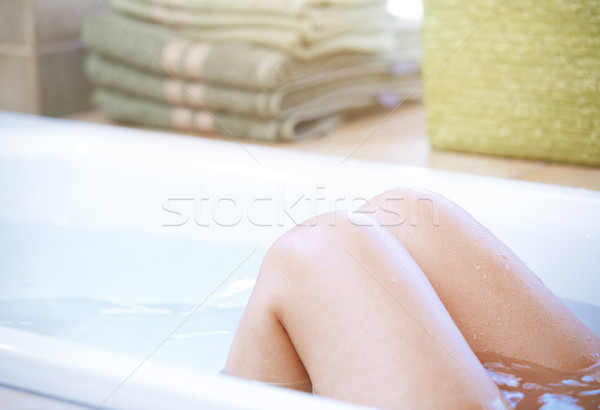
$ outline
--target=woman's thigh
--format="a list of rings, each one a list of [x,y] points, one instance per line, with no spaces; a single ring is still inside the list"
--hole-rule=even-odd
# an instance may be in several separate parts
[[[394,235],[421,268],[472,349],[477,352],[492,352],[561,370],[582,369],[598,362],[600,358],[600,340],[585,327],[521,260],[514,252],[464,210],[441,195],[425,190],[399,188],[382,193],[359,210],[376,219]],[[508,224],[510,215],[506,215]]]

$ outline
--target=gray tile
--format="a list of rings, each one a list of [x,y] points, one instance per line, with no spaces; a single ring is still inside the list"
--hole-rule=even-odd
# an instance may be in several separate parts
[[[29,39],[27,29],[28,26],[27,21],[27,4],[26,0],[0,0],[0,44],[17,45],[23,45],[27,44]]]
[[[37,114],[38,110],[36,100],[36,92],[34,78],[35,73],[32,68],[33,62],[33,56],[24,57],[18,56],[0,56],[0,109],[24,112]],[[22,0],[13,0],[17,2]]]
[[[37,44],[41,45],[80,37],[80,29],[85,16],[103,9],[96,0],[34,0],[35,15],[36,37]],[[21,2],[22,0],[11,0]]]
[[[41,107],[43,115],[57,116],[90,108],[90,102],[91,86],[84,75],[82,67],[86,52],[83,47],[49,54],[38,55],[38,59],[41,90]]]

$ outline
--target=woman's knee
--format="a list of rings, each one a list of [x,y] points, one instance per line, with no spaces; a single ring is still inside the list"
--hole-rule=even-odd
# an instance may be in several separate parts
[[[452,201],[436,192],[422,188],[406,187],[397,187],[392,189],[385,191],[371,199],[368,203],[359,208],[357,212],[368,214],[379,222],[382,226],[398,228],[403,227],[418,227],[423,226],[437,228],[445,217],[456,213],[460,208]]]
[[[298,270],[306,272],[306,268],[316,263],[324,257],[328,256],[336,247],[345,246],[362,239],[367,235],[367,229],[378,226],[379,222],[366,214],[341,211],[337,211],[319,215],[303,222],[291,229],[276,240],[268,251],[261,267],[261,273],[289,274],[291,271]]]
[[[317,283],[332,283],[336,280],[343,281],[343,273],[331,265],[336,259],[348,257],[348,253],[355,249],[362,249],[376,247],[377,238],[383,235],[392,236],[385,228],[380,227],[378,222],[367,214],[339,211],[323,214],[303,222],[277,239],[268,251],[261,266],[257,285],[266,283],[277,292],[281,293],[290,288],[300,289],[313,286]]]

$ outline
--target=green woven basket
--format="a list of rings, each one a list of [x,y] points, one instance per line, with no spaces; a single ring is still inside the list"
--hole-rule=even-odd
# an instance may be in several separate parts
[[[433,148],[600,166],[600,0],[424,0],[425,12],[423,40],[424,52],[425,103],[429,138]]]

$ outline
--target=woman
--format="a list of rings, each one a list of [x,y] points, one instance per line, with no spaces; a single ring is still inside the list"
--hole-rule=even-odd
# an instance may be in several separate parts
[[[285,386],[356,403],[385,408],[510,408],[501,392],[477,357],[489,353],[565,372],[580,374],[592,373],[600,360],[600,340],[587,329],[511,250],[465,211],[444,197],[429,191],[398,188],[377,196],[355,213],[334,213],[321,215],[294,228],[276,241],[265,257],[252,295],[237,330],[226,364],[227,374]]]

